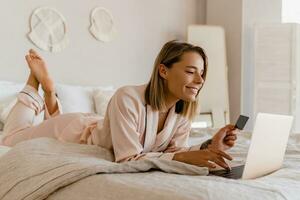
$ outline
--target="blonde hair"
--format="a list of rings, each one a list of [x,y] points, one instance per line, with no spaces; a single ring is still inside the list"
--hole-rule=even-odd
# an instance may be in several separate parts
[[[171,68],[173,64],[179,62],[183,54],[187,52],[194,52],[198,53],[202,58],[204,62],[204,70],[202,76],[204,80],[206,79],[207,67],[207,57],[204,51],[201,47],[192,45],[188,43],[176,41],[177,40],[173,40],[166,43],[161,50],[156,59],[154,65],[153,71],[149,82],[146,88],[145,95],[145,100],[147,104],[151,105],[154,109],[158,110],[165,109],[166,94],[164,80],[159,74],[159,65],[163,63],[166,67]],[[195,101],[187,102],[189,101],[179,100],[176,104],[175,112],[184,116],[191,120],[198,114],[199,106],[198,98],[199,90]]]

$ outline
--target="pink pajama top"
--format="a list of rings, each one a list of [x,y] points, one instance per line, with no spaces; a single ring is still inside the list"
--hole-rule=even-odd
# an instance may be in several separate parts
[[[97,122],[96,126],[92,131],[90,136],[88,136],[87,140],[92,140],[92,143],[108,149],[113,150],[116,162],[135,160],[152,157],[162,159],[172,159],[175,152],[183,151],[196,150],[200,150],[200,144],[189,148],[188,143],[189,133],[191,128],[191,124],[189,120],[175,112],[175,105],[170,109],[162,130],[158,133],[157,131],[158,127],[159,113],[157,110],[153,110],[150,105],[146,105],[144,96],[146,85],[142,85],[140,86],[126,86],[117,90],[110,101],[104,119]]]

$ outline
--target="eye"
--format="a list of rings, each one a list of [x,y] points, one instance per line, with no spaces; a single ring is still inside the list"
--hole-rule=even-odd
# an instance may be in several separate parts
[[[186,71],[186,73],[191,74],[195,73],[193,72],[195,71]]]

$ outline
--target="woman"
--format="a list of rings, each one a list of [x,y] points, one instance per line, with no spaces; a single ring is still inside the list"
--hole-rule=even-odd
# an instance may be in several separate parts
[[[233,159],[223,151],[233,146],[236,139],[236,131],[232,125],[228,125],[218,131],[212,139],[201,145],[189,147],[187,143],[191,126],[191,120],[197,113],[198,102],[197,97],[206,77],[207,67],[207,58],[202,48],[186,43],[171,41],[164,45],[156,60],[151,78],[147,85],[135,86],[126,86],[119,89],[110,100],[104,120],[93,114],[75,113],[61,114],[61,108],[55,93],[54,84],[47,70],[45,62],[35,51],[30,50],[26,58],[28,64],[31,71],[26,86],[18,95],[18,101],[9,114],[4,130],[3,144],[12,146],[22,141],[39,137],[50,137],[61,141],[97,145],[110,150],[114,153],[116,162],[122,162],[147,158],[168,159],[204,167],[215,168],[216,164],[224,168],[229,168],[224,159]],[[32,122],[35,116],[40,113],[45,108],[45,120],[37,126],[33,126]],[[44,99],[37,93],[40,83],[45,94]]]

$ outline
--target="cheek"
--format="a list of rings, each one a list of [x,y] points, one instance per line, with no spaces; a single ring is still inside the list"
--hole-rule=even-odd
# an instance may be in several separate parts
[[[171,79],[170,80],[170,84],[180,86],[178,85],[182,85],[185,81],[185,80],[182,76],[178,75],[173,75]]]
[[[172,92],[174,92],[178,94],[182,93],[185,88],[185,87],[189,82],[188,78],[183,76],[184,75],[179,75],[175,76],[174,74],[171,79],[170,78],[168,82],[169,90]]]
[[[172,81],[178,85],[184,85],[188,84],[191,80],[192,78],[187,75],[183,73],[177,73],[179,74],[174,74],[172,77]]]

